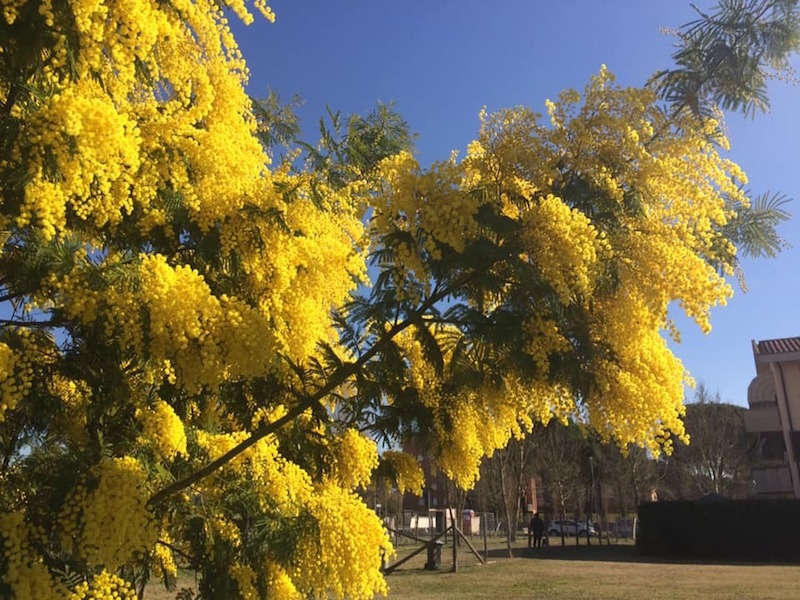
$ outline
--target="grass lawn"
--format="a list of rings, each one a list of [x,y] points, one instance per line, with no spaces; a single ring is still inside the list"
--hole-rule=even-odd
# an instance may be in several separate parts
[[[508,559],[503,542],[496,539],[489,542],[489,564],[481,565],[465,545],[459,547],[459,573],[452,573],[452,552],[450,544],[443,549],[441,571],[427,571],[422,568],[427,558],[424,551],[386,577],[390,588],[388,600],[470,600],[474,599],[519,600],[530,598],[545,600],[698,600],[721,599],[796,600],[800,595],[800,565],[695,563],[649,559],[638,556],[631,544],[574,546],[574,538],[561,548],[560,543],[548,548],[529,550],[522,539],[514,547],[515,558]],[[155,585],[148,587],[145,600],[164,600],[175,597]],[[398,548],[397,561],[410,553],[415,546],[403,545]],[[181,585],[191,586],[194,580],[187,576],[182,578]],[[476,538],[472,543],[482,552],[483,543]]]
[[[504,549],[490,549],[488,565],[481,565],[463,545],[459,551],[459,573],[451,573],[452,561],[449,546],[443,553],[441,571],[433,572],[422,569],[425,559],[412,559],[387,577],[390,588],[389,600],[445,599],[462,600],[490,598],[496,600],[544,599],[639,600],[775,599],[794,600],[799,597],[800,566],[765,564],[704,564],[646,559],[637,555],[632,545],[576,547],[573,540],[564,547],[558,545],[533,551],[518,544],[513,559],[504,558]],[[408,554],[401,549],[399,558]]]

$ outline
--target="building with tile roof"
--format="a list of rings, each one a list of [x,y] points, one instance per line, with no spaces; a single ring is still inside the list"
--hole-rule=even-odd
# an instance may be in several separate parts
[[[761,497],[786,498],[800,498],[800,470],[797,465],[800,460],[800,337],[787,338],[752,342],[756,374],[748,388],[748,410],[745,416],[746,431],[758,435],[760,444],[761,464],[752,471],[756,487],[756,494]]]

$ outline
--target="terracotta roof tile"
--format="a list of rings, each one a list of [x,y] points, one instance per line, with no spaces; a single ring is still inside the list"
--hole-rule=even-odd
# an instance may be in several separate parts
[[[764,355],[769,354],[775,354],[800,352],[800,337],[793,337],[789,338],[784,338],[780,339],[759,341],[757,344],[758,350],[758,354]]]

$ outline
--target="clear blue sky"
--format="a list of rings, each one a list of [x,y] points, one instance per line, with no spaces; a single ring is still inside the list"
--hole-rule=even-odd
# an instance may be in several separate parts
[[[250,94],[264,97],[269,86],[287,99],[298,91],[306,101],[300,112],[305,139],[316,141],[317,123],[327,104],[345,114],[367,112],[378,101],[393,101],[418,135],[418,156],[423,164],[446,158],[453,149],[463,152],[477,131],[479,110],[485,105],[491,110],[523,103],[544,112],[544,101],[570,86],[581,90],[590,77],[605,63],[623,85],[640,85],[655,71],[669,66],[673,38],[660,32],[662,27],[676,28],[694,17],[688,1],[629,0],[542,2],[535,0],[499,0],[492,3],[469,0],[408,0],[399,3],[370,0],[274,0],[275,25],[258,18],[251,27],[233,26],[251,72]],[[684,341],[673,349],[696,379],[728,401],[745,406],[748,384],[755,374],[750,341],[800,335],[800,220],[795,218],[780,230],[792,247],[774,260],[746,261],[747,295],[738,290],[729,305],[713,311],[712,332],[705,337],[693,323],[680,320]],[[730,115],[731,155],[747,171],[753,191],[780,190],[795,199],[789,210],[800,214],[800,118],[797,113],[800,87],[777,83],[771,90],[772,111],[750,120]]]

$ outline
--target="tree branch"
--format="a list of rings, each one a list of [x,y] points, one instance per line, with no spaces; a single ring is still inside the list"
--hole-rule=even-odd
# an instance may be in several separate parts
[[[173,552],[192,562],[196,560],[195,557],[183,551],[179,548],[169,543],[159,539],[156,543],[163,546],[167,548]]]
[[[492,265],[492,261],[485,266],[476,269],[456,280],[451,285],[433,294],[424,302],[404,321],[395,325],[371,347],[355,361],[335,371],[327,383],[312,394],[302,400],[282,417],[271,423],[260,427],[247,438],[219,457],[213,460],[187,477],[171,484],[154,494],[148,501],[147,505],[152,508],[163,502],[164,500],[210,475],[261,440],[297,418],[304,412],[329,394],[349,377],[357,372],[385,346],[395,336],[419,320],[420,316],[439,302],[467,283],[480,272]]]
[[[16,298],[20,298],[24,296],[24,294],[20,293],[12,293],[1,296],[0,297],[0,302],[4,302],[16,299]]]
[[[20,327],[48,328],[61,326],[59,322],[53,321],[24,321],[12,319],[0,319],[0,325],[10,325]]]
[[[6,101],[3,106],[3,111],[6,115],[10,115],[13,107],[16,102],[17,97],[20,91],[20,87],[14,82],[11,87],[7,96]]]

